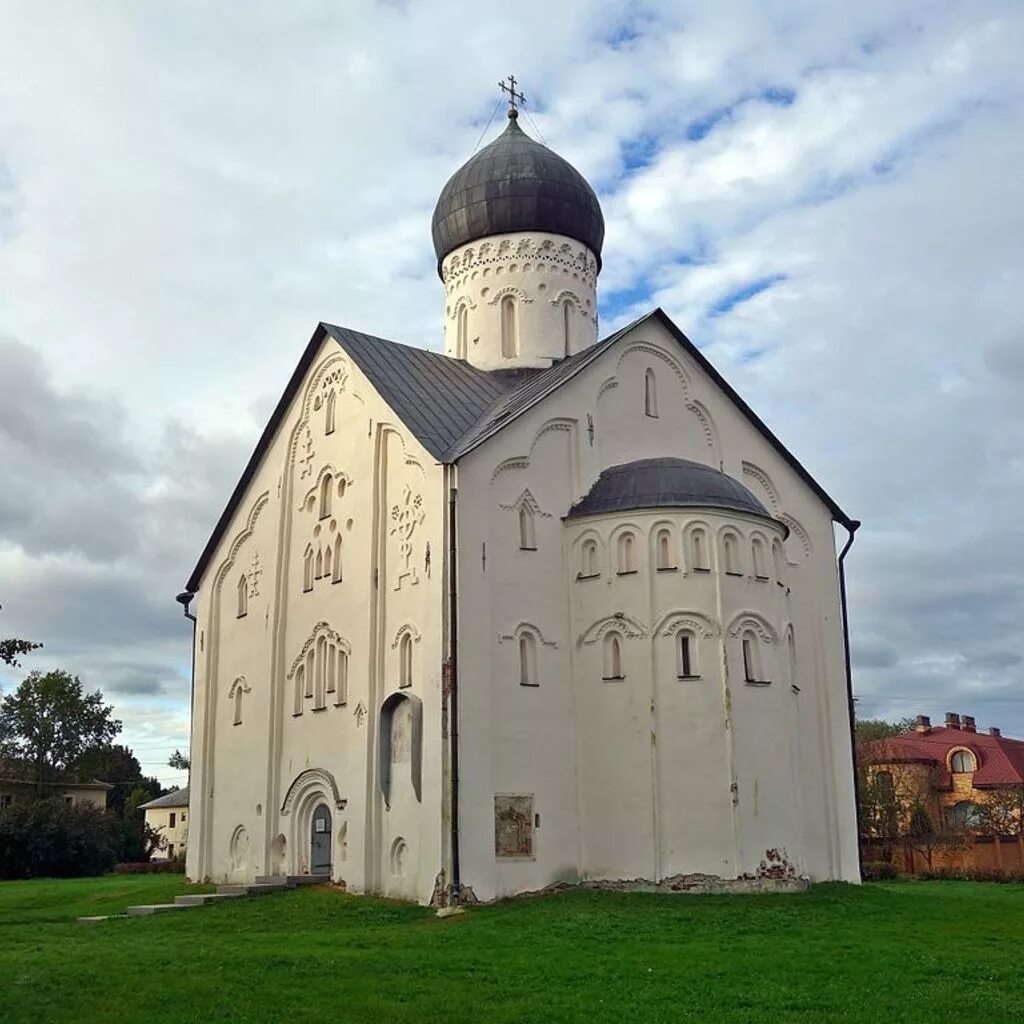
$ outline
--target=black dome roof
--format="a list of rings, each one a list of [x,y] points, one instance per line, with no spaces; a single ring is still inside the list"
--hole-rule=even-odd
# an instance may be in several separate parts
[[[450,178],[437,201],[432,223],[433,240],[439,267],[443,258],[463,244],[491,235],[532,230],[564,235],[587,245],[600,262],[605,223],[596,195],[583,176],[564,159],[523,133],[512,112],[505,132],[477,153]]]
[[[724,509],[771,518],[763,504],[742,484],[722,472],[702,464],[680,458],[663,457],[635,461],[605,469],[588,493],[570,509],[567,518],[571,518],[608,512],[671,506],[685,506]]]

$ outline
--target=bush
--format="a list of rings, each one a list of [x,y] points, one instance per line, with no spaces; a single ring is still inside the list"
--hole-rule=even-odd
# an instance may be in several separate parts
[[[897,877],[898,873],[894,865],[885,861],[869,861],[862,864],[862,880],[867,881],[879,881],[893,879]]]
[[[185,869],[184,858],[173,858],[175,859],[143,862],[136,862],[118,863],[114,869],[115,873],[126,874],[146,874],[183,873]]]
[[[1024,871],[1003,871],[993,868],[935,868],[919,871],[915,877],[922,880],[941,880],[1010,883],[1020,884],[1024,882]]]
[[[120,842],[120,825],[118,819],[106,811],[87,804],[71,805],[60,799],[39,799],[15,803],[0,814],[0,878],[67,877],[102,874],[110,870],[116,861]]]

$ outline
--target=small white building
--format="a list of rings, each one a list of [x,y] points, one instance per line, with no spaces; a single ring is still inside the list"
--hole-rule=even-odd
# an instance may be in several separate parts
[[[172,859],[186,855],[188,841],[189,786],[180,789],[140,805],[140,809],[144,811],[144,819],[146,824],[159,833],[164,842],[154,855],[154,859]]]
[[[61,798],[66,804],[74,806],[88,805],[101,809],[106,809],[108,794],[114,788],[111,784],[98,780],[80,782],[68,781],[58,781],[45,783],[44,790],[48,798]],[[16,776],[0,776],[0,810],[26,799],[34,799],[38,796],[37,783],[22,779]]]
[[[513,109],[506,130],[453,176],[439,198],[432,229],[443,293],[444,355],[327,324],[317,326],[180,599],[196,601],[189,876],[243,882],[259,875],[321,872],[357,891],[439,903],[455,897],[489,900],[566,881],[642,879],[670,885],[695,872],[728,879],[783,875],[855,881],[859,878],[848,689],[834,523],[853,531],[853,523],[670,319],[657,309],[599,341],[597,298],[604,224],[597,197],[577,170],[520,130]]]

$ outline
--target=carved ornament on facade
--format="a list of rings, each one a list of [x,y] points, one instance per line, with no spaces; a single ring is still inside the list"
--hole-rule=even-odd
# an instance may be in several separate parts
[[[596,643],[606,634],[612,631],[620,633],[624,637],[630,639],[642,639],[646,637],[647,631],[646,627],[636,620],[621,611],[611,615],[603,617],[591,625],[578,639],[578,645]]]
[[[530,622],[524,621],[516,625],[510,633],[502,634],[497,635],[499,643],[512,642],[518,642],[521,637],[524,633],[528,633],[534,636],[543,646],[555,649],[559,648],[557,642],[553,640],[546,639],[539,627]]]
[[[391,524],[389,534],[397,539],[399,547],[399,568],[396,578],[394,589],[399,591],[407,578],[412,585],[418,584],[418,571],[412,563],[413,537],[417,528],[425,519],[422,495],[413,492],[410,486],[404,485],[402,499],[392,506],[390,513]]]

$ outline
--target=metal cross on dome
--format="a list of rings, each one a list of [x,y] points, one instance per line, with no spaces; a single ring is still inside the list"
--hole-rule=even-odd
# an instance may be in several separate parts
[[[509,105],[510,115],[517,110],[517,101],[525,106],[526,100],[524,94],[516,92],[516,86],[517,82],[515,76],[510,74],[508,77],[508,84],[506,85],[504,80],[499,82],[499,88],[504,92],[509,94]]]

